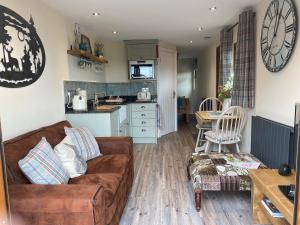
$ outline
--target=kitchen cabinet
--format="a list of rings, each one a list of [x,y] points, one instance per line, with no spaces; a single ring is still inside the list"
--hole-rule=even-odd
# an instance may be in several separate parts
[[[130,111],[131,118],[130,125],[131,131],[131,135],[133,138],[134,143],[157,143],[157,110],[156,103],[137,103],[135,104],[131,104],[131,113]]]
[[[134,40],[130,41],[125,41],[127,48],[128,60],[144,60],[157,59],[158,57],[158,40]]]
[[[121,136],[120,133],[120,129],[119,110],[117,110],[113,112],[103,113],[74,113],[66,114],[66,119],[70,122],[73,127],[86,127],[91,131],[93,135],[97,137],[114,136]]]

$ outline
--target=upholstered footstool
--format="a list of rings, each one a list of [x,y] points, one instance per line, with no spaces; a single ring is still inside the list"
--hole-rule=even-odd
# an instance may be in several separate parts
[[[249,176],[249,169],[266,168],[266,166],[257,159],[253,155],[245,153],[234,154],[224,153],[210,153],[206,154],[196,153],[191,156],[189,161],[187,169],[188,177],[191,181],[194,190],[196,207],[197,211],[200,211],[201,207],[201,195],[203,191],[251,191],[251,180]]]

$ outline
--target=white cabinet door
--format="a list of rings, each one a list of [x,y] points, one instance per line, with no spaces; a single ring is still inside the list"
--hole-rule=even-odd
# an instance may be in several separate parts
[[[163,48],[161,48],[160,51],[159,69],[158,78],[158,100],[160,116],[159,131],[159,136],[161,136],[177,131],[177,96],[176,92],[177,88],[177,53],[175,50],[171,50]]]

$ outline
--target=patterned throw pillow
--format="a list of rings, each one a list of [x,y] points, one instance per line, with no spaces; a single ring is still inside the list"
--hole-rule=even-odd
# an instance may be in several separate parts
[[[101,155],[100,150],[95,138],[90,131],[86,128],[71,128],[65,127],[65,131],[66,135],[70,137],[75,146],[78,151],[78,154],[86,161],[97,157]]]
[[[60,160],[62,163],[64,167],[68,172],[71,178],[74,178],[82,175],[86,173],[87,168],[87,164],[85,160],[80,156],[78,155],[77,150],[69,136],[66,136],[59,144],[55,146],[54,151],[56,155]]]
[[[25,175],[32,183],[37,184],[48,184],[52,185],[68,183],[69,178],[70,178],[68,173],[63,166],[60,160],[58,159],[49,143],[47,142],[46,138],[43,137],[41,141],[27,154],[25,158],[21,159],[18,163],[20,168]]]

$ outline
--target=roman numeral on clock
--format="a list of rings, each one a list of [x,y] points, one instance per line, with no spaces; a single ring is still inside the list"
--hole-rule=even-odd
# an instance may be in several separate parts
[[[292,9],[290,7],[286,14],[284,18],[286,20],[287,20],[289,16],[292,11]]]
[[[287,26],[285,30],[287,34],[288,33],[294,31],[294,26],[295,28],[294,24],[289,24],[291,25]]]
[[[292,48],[292,44],[285,40],[284,42],[284,46],[289,50]]]

